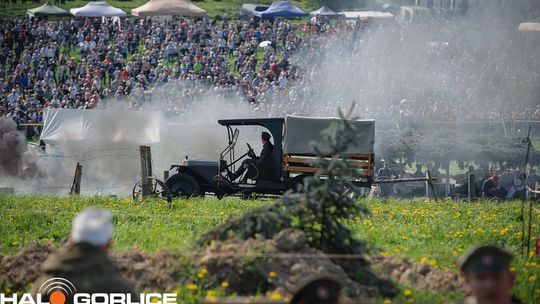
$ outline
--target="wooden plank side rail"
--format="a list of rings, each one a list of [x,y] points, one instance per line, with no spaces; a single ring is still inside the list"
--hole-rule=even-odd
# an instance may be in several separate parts
[[[313,167],[311,164],[317,157],[311,154],[285,154],[283,157],[283,167],[284,171],[291,172],[314,173],[322,172],[322,168]],[[352,154],[347,156],[346,162],[360,171],[362,175],[370,177],[373,176],[374,170],[374,154]],[[325,162],[329,163],[332,159],[331,156],[325,157]]]

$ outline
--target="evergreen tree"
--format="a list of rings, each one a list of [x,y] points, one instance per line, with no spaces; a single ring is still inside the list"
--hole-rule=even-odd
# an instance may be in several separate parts
[[[357,202],[355,198],[359,193],[359,189],[352,183],[358,176],[357,169],[347,163],[347,157],[346,153],[348,146],[357,139],[356,127],[350,122],[353,106],[346,115],[340,111],[340,121],[333,124],[323,132],[324,141],[320,143],[312,143],[312,151],[317,157],[312,166],[322,168],[320,172],[304,179],[303,190],[299,193],[287,193],[281,202],[291,214],[293,218],[293,225],[305,232],[308,240],[313,247],[329,253],[358,253],[365,252],[366,246],[361,242],[354,238],[350,230],[344,225],[345,221],[370,213],[366,206]]]

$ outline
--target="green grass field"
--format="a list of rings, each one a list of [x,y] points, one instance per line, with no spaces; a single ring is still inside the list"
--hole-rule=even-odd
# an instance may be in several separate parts
[[[206,10],[210,16],[218,16],[234,17],[240,11],[241,3],[254,3],[252,1],[230,0],[217,1],[215,0],[205,0],[201,1],[192,1],[198,6]],[[22,4],[21,0],[17,0],[17,4],[3,4],[0,8],[0,18],[12,18],[25,16],[27,9],[33,8],[38,6],[28,0],[26,4]],[[147,2],[147,0],[132,0],[126,1],[111,0],[106,1],[113,6],[123,9],[129,15],[132,8],[138,7]],[[299,1],[290,1],[295,5],[305,10],[310,11],[318,8],[318,1],[308,0]],[[75,7],[80,7],[86,5],[88,1],[82,0],[67,0],[65,5],[57,5],[62,8],[68,10]],[[269,4],[273,2],[272,0],[260,0],[254,2],[259,3],[265,3]],[[49,1],[54,4],[54,0]],[[42,5],[45,1],[41,1]]]
[[[98,206],[110,209],[113,213],[115,226],[114,245],[115,250],[126,250],[135,247],[148,252],[164,249],[184,251],[189,249],[201,234],[232,216],[254,207],[272,202],[268,200],[244,200],[230,198],[219,201],[213,198],[174,201],[172,209],[168,209],[160,200],[137,204],[128,199],[109,197],[80,197],[24,196],[0,195],[0,236],[0,254],[12,254],[33,243],[52,242],[56,245],[69,234],[72,217],[79,211],[89,206]],[[475,244],[486,242],[500,242],[518,255],[514,265],[518,278],[517,294],[524,299],[540,298],[540,267],[535,259],[527,260],[519,255],[521,237],[520,202],[496,203],[477,203],[433,202],[405,200],[365,200],[373,216],[359,219],[348,223],[358,237],[380,248],[383,255],[409,258],[412,262],[426,262],[433,266],[456,271],[455,260],[466,249]],[[448,300],[446,296],[435,295],[425,291],[413,291],[413,298],[420,302]],[[540,215],[536,209],[533,215],[532,236],[540,237]]]

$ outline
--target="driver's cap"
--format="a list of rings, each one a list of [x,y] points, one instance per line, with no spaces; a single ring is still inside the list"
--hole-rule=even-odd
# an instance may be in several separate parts
[[[271,139],[271,135],[267,132],[263,132],[262,131],[261,136],[262,139],[267,141]]]

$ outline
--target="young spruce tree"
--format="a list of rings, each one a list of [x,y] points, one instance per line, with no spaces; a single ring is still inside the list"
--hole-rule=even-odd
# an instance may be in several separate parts
[[[365,244],[355,238],[349,229],[345,226],[345,222],[369,214],[367,207],[356,200],[360,190],[351,182],[358,177],[358,172],[354,167],[347,163],[347,157],[346,152],[350,144],[357,140],[357,131],[351,120],[355,119],[351,114],[354,106],[345,114],[339,110],[339,114],[341,119],[323,131],[323,142],[310,144],[312,151],[317,157],[312,165],[319,168],[323,168],[322,171],[304,179],[303,191],[296,193],[287,193],[282,200],[282,203],[293,217],[293,225],[305,232],[309,243],[314,247],[328,253],[351,254],[365,253],[368,249]]]

